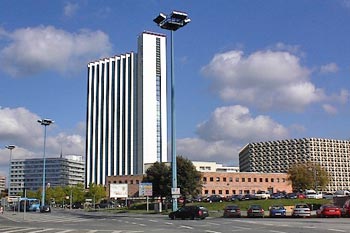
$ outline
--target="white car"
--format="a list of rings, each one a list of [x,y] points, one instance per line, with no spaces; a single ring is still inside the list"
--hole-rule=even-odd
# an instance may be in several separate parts
[[[293,209],[292,213],[292,217],[310,217],[311,215],[311,211],[308,205],[306,204],[296,204]]]
[[[270,193],[267,191],[262,191],[260,190],[255,193],[255,198],[258,199],[269,199],[270,197]]]
[[[322,199],[323,196],[322,193],[318,193],[314,190],[305,190],[305,192],[306,198],[311,199]]]

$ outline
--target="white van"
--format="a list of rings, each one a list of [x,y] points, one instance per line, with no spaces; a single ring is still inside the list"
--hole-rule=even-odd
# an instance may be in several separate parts
[[[321,193],[317,193],[315,190],[309,189],[311,190],[305,190],[305,192],[306,198],[313,199],[322,199],[322,197],[323,197]]]

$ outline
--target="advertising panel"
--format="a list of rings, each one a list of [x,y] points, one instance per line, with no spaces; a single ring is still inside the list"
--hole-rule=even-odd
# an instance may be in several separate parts
[[[152,190],[152,183],[140,183],[139,186],[139,196],[151,196],[153,195]]]
[[[112,183],[114,184],[110,184],[110,198],[127,198],[128,196],[128,184],[116,184]]]

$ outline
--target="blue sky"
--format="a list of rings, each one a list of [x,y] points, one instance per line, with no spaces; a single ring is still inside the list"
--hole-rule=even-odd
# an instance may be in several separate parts
[[[13,151],[13,158],[41,157],[43,149],[43,128],[36,121],[41,118],[55,119],[55,124],[48,127],[47,146],[47,156],[54,157],[63,154],[84,154],[85,140],[85,126],[87,63],[99,58],[137,50],[137,36],[144,30],[167,33],[156,26],[152,20],[161,12],[168,14],[173,10],[186,11],[193,22],[175,32],[175,59],[177,148],[178,153],[193,160],[215,161],[229,165],[238,165],[238,152],[245,144],[252,142],[293,138],[316,137],[338,139],[349,139],[349,100],[350,48],[349,44],[350,30],[350,0],[281,1],[273,0],[167,1],[92,1],[0,0],[0,174],[6,175],[8,170],[9,152],[4,145],[13,144],[17,146]]]

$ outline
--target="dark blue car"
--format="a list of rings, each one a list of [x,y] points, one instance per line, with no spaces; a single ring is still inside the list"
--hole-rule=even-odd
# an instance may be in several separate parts
[[[272,217],[285,217],[286,215],[286,210],[284,206],[282,205],[274,205],[269,208],[269,216]]]

